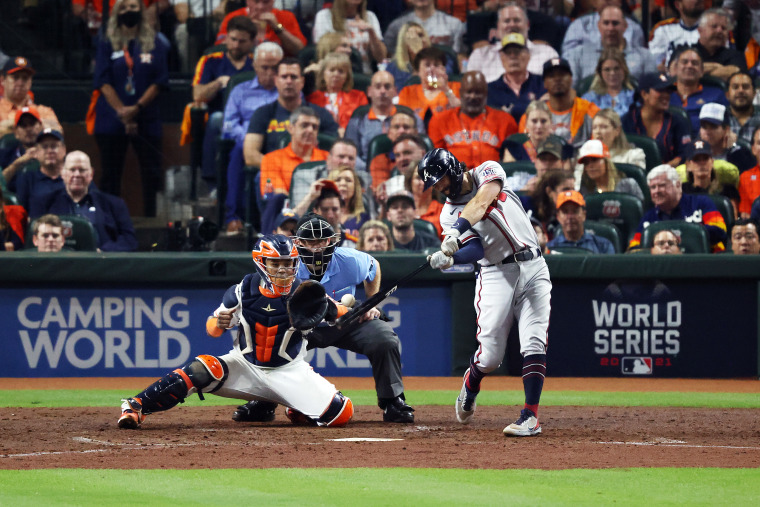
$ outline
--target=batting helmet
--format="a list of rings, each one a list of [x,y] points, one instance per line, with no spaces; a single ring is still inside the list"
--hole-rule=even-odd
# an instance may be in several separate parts
[[[313,213],[308,213],[299,220],[296,231],[295,242],[298,253],[310,273],[319,276],[323,275],[329,264],[340,237],[326,219],[320,215]]]
[[[427,190],[447,175],[450,177],[450,184],[445,194],[451,198],[456,198],[461,192],[463,176],[466,169],[465,165],[456,159],[454,155],[445,149],[437,148],[426,153],[420,161],[418,165],[418,174],[424,183],[424,189]]]
[[[280,234],[269,234],[258,239],[252,251],[252,257],[258,273],[264,283],[265,289],[277,296],[287,295],[294,282],[299,263],[298,251],[290,238]]]

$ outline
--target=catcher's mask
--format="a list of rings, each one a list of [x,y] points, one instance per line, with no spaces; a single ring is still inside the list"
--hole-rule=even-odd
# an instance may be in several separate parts
[[[441,148],[436,148],[426,153],[420,161],[418,165],[418,174],[424,183],[424,190],[427,190],[433,186],[445,176],[448,175],[450,179],[450,183],[448,189],[443,192],[447,197],[454,199],[458,197],[461,191],[463,178],[466,166],[456,158],[453,154],[446,150]]]
[[[299,258],[298,253],[291,239],[281,234],[269,234],[258,239],[252,251],[252,257],[257,270],[264,284],[265,289],[277,296],[282,296],[288,294],[294,282],[299,264]]]
[[[308,213],[301,218],[298,223],[295,238],[295,244],[299,255],[310,273],[319,276],[323,275],[327,269],[335,249],[340,240],[340,236],[323,216],[313,213]]]

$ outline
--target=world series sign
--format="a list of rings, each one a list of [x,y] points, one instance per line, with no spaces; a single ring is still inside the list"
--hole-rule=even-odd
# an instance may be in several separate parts
[[[554,288],[552,295],[552,310],[549,333],[548,367],[554,376],[643,376],[666,377],[729,377],[752,376],[757,372],[757,323],[755,319],[757,304],[756,288],[753,283],[734,283],[723,286],[705,285],[686,280],[616,280],[608,283],[599,282],[567,283]],[[713,302],[721,298],[732,301],[730,305],[721,304],[719,313]]]

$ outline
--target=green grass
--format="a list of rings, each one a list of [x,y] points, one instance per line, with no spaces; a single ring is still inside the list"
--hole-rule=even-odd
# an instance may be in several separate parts
[[[637,392],[592,392],[570,391],[544,391],[541,401],[542,406],[661,406],[727,408],[760,408],[760,396],[755,393]],[[138,393],[124,389],[120,391],[112,390],[0,390],[0,407],[36,407],[119,406],[121,398],[133,395]],[[443,391],[410,391],[406,393],[408,401],[413,405],[450,405],[456,398],[458,391]],[[489,391],[485,388],[478,397],[478,404],[482,406],[493,405],[521,405],[524,401],[523,391]],[[226,399],[213,395],[206,395],[206,402],[201,402],[195,394],[186,401],[188,406],[239,405],[239,400]],[[343,392],[357,405],[374,405],[376,401],[375,391],[365,390],[348,390]]]
[[[55,505],[99,506],[135,504],[140,505],[244,505],[253,500],[265,505],[353,506],[362,505],[466,506],[473,505],[632,505],[760,505],[760,469],[694,469],[672,468],[540,471],[530,470],[397,469],[328,469],[156,470],[59,470],[0,471],[0,505],[26,506]]]

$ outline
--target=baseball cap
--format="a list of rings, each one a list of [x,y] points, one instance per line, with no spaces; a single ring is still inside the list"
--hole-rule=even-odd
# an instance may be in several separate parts
[[[579,151],[578,162],[582,163],[585,158],[609,158],[609,152],[607,146],[602,141],[593,139],[585,142],[581,147]]]
[[[728,125],[729,121],[726,113],[727,109],[724,105],[716,103],[707,103],[702,106],[699,115],[699,120],[708,122],[715,125]]]
[[[553,58],[546,61],[543,66],[543,77],[545,77],[548,72],[556,68],[561,68],[572,74],[572,71],[568,61],[562,58]]]
[[[42,139],[46,137],[51,136],[57,139],[62,142],[64,141],[63,135],[60,131],[50,128],[45,128],[37,137],[36,142],[39,143]]]
[[[560,193],[557,198],[556,207],[558,209],[564,204],[568,202],[572,202],[584,207],[586,206],[585,200],[581,193],[575,190],[568,190]]]
[[[400,190],[393,193],[387,198],[386,203],[386,208],[390,208],[393,202],[400,199],[405,199],[411,203],[412,207],[416,208],[416,206],[413,195],[411,192],[404,190]]]
[[[2,69],[3,73],[7,75],[10,74],[21,71],[27,71],[34,74],[35,72],[27,58],[20,56],[16,56],[18,57],[11,58],[5,63]]]
[[[689,144],[686,148],[686,159],[691,160],[698,155],[705,154],[712,156],[712,151],[711,146],[708,142],[701,140],[696,140]]]
[[[526,47],[526,43],[525,39],[523,35],[519,33],[509,33],[502,38],[501,43],[503,49],[509,46],[517,46],[522,48]]]
[[[561,140],[557,137],[551,134],[548,138],[538,145],[536,153],[538,157],[539,156],[545,153],[548,153],[553,155],[562,161],[563,144]]]
[[[14,125],[17,126],[21,118],[25,115],[30,115],[37,119],[37,120],[41,122],[41,116],[36,108],[29,106],[31,107],[24,107],[16,111]]]
[[[668,90],[673,91],[677,88],[674,81],[664,73],[647,73],[640,77],[636,90],[637,92],[646,91],[653,89],[660,91],[664,91]]]
[[[295,212],[289,211],[282,211],[277,217],[274,222],[275,228],[282,227],[285,223],[289,221],[293,221],[297,224],[299,220],[299,216]]]
[[[326,179],[320,180],[323,185],[321,192],[327,189],[332,190],[338,193],[339,193],[339,190],[336,183],[334,181]]]

